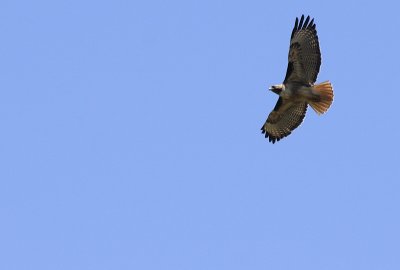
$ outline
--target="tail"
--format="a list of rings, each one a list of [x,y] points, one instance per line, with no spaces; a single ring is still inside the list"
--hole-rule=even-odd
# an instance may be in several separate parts
[[[314,85],[312,89],[314,94],[317,96],[315,100],[309,101],[309,104],[318,115],[323,114],[328,110],[331,105],[333,101],[334,94],[333,93],[333,88],[330,82],[326,81],[319,84]]]

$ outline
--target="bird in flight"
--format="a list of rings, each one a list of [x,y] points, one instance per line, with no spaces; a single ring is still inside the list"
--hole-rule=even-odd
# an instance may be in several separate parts
[[[321,63],[321,56],[316,28],[313,18],[311,21],[309,15],[304,21],[304,15],[302,15],[300,21],[296,18],[294,27],[292,31],[288,57],[288,65],[286,75],[282,84],[274,85],[268,89],[279,95],[278,101],[261,129],[266,138],[273,143],[287,136],[302,123],[306,113],[308,105],[319,115],[324,114],[332,104],[334,95],[332,86],[330,82],[326,81],[319,84],[314,84],[317,78]]]

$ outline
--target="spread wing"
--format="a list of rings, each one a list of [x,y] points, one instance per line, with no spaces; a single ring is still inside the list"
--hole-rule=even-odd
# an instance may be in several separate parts
[[[295,25],[292,32],[291,37],[288,59],[288,65],[284,83],[291,82],[297,82],[305,84],[313,84],[317,78],[321,63],[321,56],[316,28],[313,18],[311,21],[309,15],[304,22],[304,15],[301,16],[300,23],[296,17]]]
[[[273,143],[291,134],[291,132],[299,126],[302,122],[305,116],[307,108],[307,102],[293,102],[290,100],[282,99],[280,96],[275,107],[268,117],[265,123],[261,129],[266,138],[269,137],[269,141]]]

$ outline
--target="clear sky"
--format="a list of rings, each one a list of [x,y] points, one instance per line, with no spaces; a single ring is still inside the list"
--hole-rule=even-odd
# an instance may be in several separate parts
[[[400,21],[396,1],[234,1],[4,1],[0,5],[0,126],[0,269],[81,270],[88,269],[187,270],[230,269],[345,270],[400,269],[400,145],[399,110],[400,90],[397,84],[400,58],[398,53]],[[327,114],[319,117],[310,109],[303,124],[288,137],[273,145],[262,136],[260,129],[278,97],[267,86],[282,82],[286,71],[289,40],[295,18],[302,14],[315,17],[323,59],[318,81],[331,80],[335,91],[335,101]]]

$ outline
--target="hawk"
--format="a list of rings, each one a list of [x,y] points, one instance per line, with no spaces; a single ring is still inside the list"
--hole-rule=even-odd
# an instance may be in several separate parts
[[[302,123],[306,113],[308,105],[319,115],[324,114],[332,104],[334,95],[332,86],[330,82],[326,81],[319,84],[314,84],[317,78],[321,63],[321,56],[316,28],[313,18],[310,22],[310,15],[304,21],[304,15],[302,15],[300,20],[296,18],[294,27],[292,31],[291,36],[288,58],[288,65],[286,75],[282,84],[274,85],[268,89],[280,96],[273,110],[269,115],[265,123],[261,128],[262,132],[269,141],[273,143],[287,136]]]

